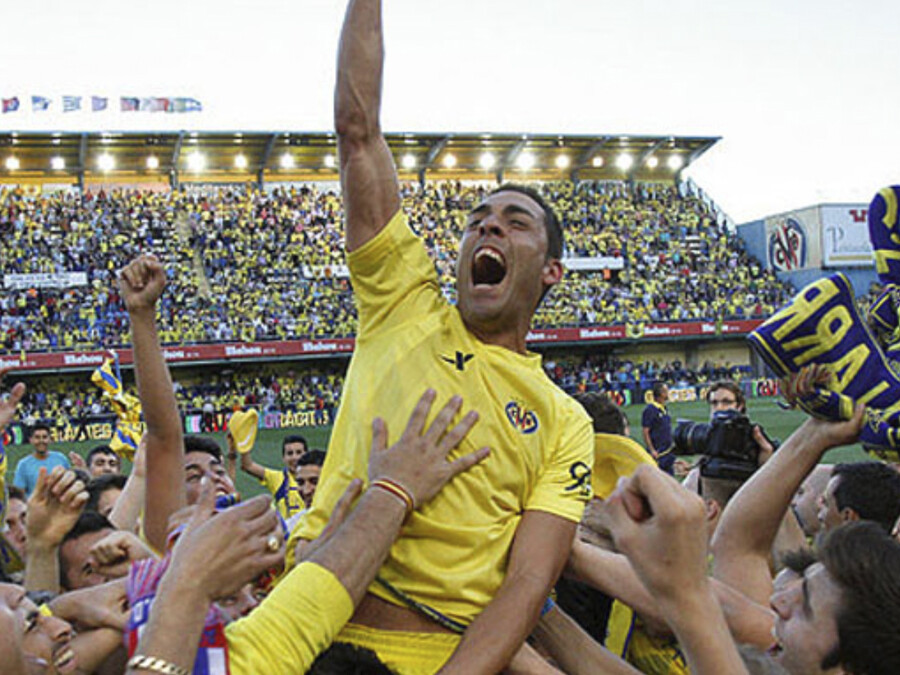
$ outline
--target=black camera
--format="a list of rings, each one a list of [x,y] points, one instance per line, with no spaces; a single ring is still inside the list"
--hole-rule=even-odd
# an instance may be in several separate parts
[[[714,412],[710,423],[699,423],[683,420],[678,421],[673,436],[676,455],[703,455],[700,465],[702,477],[728,479],[744,481],[758,469],[758,458],[760,447],[753,437],[754,426],[746,415],[736,410],[721,410]]]

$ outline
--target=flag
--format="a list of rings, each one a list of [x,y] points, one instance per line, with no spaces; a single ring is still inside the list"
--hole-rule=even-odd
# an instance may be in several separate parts
[[[19,101],[18,97],[13,97],[11,98],[6,98],[2,99],[2,113],[16,112],[19,108]]]
[[[108,98],[106,97],[92,96],[91,98],[92,106],[92,111],[95,112],[106,110],[108,105]]]
[[[140,102],[140,110],[147,112],[160,112],[165,110],[166,103],[166,99],[153,97],[142,98]]]
[[[202,112],[202,103],[196,99],[190,98],[174,98],[173,108],[174,112],[182,113],[189,112]]]
[[[41,96],[32,96],[32,107],[34,112],[44,111],[48,109],[51,103],[51,99]]]
[[[138,98],[132,97],[121,97],[120,99],[121,111],[126,112],[131,112],[139,110],[140,101]]]
[[[123,392],[123,388],[119,371],[118,356],[105,359],[102,365],[94,371],[91,377],[91,381],[97,386],[114,399],[121,399]]]
[[[81,109],[81,96],[63,96],[63,113],[69,112],[76,111]]]

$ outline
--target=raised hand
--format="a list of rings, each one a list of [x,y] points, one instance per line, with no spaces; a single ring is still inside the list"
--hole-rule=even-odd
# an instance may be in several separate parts
[[[118,530],[111,533],[96,543],[91,549],[91,553],[97,563],[95,568],[97,572],[111,578],[123,577],[128,573],[131,563],[137,560],[152,557],[152,553],[133,532]]]
[[[12,387],[9,396],[6,400],[0,400],[0,431],[4,430],[15,417],[17,407],[26,391],[25,383],[19,382]],[[0,369],[0,383],[6,374],[12,370],[11,368]]]
[[[131,312],[150,309],[154,308],[166,285],[166,277],[165,270],[161,262],[154,255],[142,255],[133,261],[119,272],[119,288],[128,311]]]
[[[370,483],[377,480],[389,480],[403,487],[412,498],[414,508],[420,506],[431,499],[455,476],[485,459],[489,453],[489,448],[484,447],[451,462],[446,459],[449,453],[458,446],[478,420],[478,414],[474,411],[469,411],[457,425],[449,427],[462,406],[462,397],[454,396],[438,413],[429,428],[425,431],[425,421],[436,396],[434,390],[428,390],[419,400],[401,437],[395,444],[387,448],[387,428],[385,422],[379,418],[373,422],[373,438],[368,470]]]
[[[65,536],[75,524],[89,498],[85,485],[78,479],[73,471],[56,466],[48,476],[45,468],[41,468],[35,489],[28,501],[27,533],[29,550],[36,545],[45,548],[58,547]]]
[[[191,570],[190,584],[210,601],[233,595],[244,585],[266,570],[281,566],[284,561],[284,538],[276,512],[271,508],[269,496],[260,496],[217,513],[215,509],[215,488],[205,477],[200,499],[186,529],[179,538],[173,552],[171,570]]]

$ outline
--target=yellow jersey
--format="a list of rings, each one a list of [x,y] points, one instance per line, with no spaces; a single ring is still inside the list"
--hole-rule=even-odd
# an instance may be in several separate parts
[[[266,468],[263,477],[260,482],[273,496],[273,502],[276,509],[286,521],[304,509],[305,505],[302,498],[294,476],[286,467],[280,471]]]
[[[578,523],[590,494],[594,444],[591,422],[579,404],[548,380],[538,354],[522,354],[481,342],[467,330],[457,309],[443,298],[434,266],[401,212],[379,233],[347,258],[359,311],[358,338],[320,480],[310,511],[302,515],[287,547],[291,553],[298,538],[313,540],[322,530],[338,498],[353,478],[366,480],[373,418],[385,419],[392,444],[400,435],[424,390],[432,387],[438,395],[427,423],[455,393],[464,396],[463,410],[476,410],[481,418],[450,458],[454,458],[488,445],[492,453],[484,462],[452,480],[434,500],[410,516],[379,575],[397,589],[466,626],[489,604],[505,577],[509,549],[524,511],[537,509]],[[368,590],[385,600],[398,603],[378,582]]]

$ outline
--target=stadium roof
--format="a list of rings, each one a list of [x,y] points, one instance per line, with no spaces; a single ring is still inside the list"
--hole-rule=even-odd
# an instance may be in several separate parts
[[[0,132],[0,183],[68,183],[86,185],[94,183],[170,183],[328,181],[337,179],[335,133],[277,132],[16,132]],[[529,180],[576,179],[670,181],[718,141],[718,137],[606,135],[386,133],[402,179],[499,179]]]

